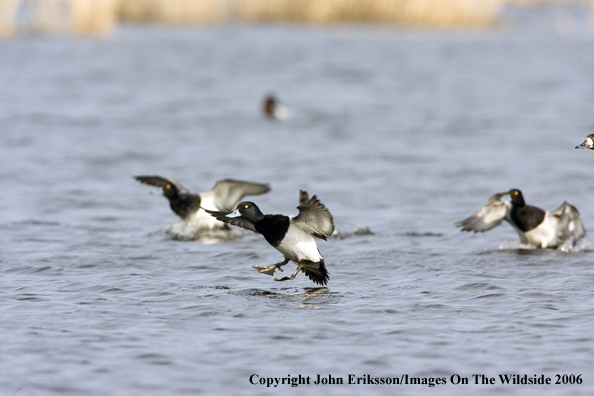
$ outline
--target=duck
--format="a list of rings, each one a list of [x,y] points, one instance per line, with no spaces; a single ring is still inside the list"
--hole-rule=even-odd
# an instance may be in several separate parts
[[[263,101],[263,111],[265,115],[269,118],[282,121],[288,119],[289,115],[290,115],[288,107],[279,102],[273,95],[267,95]]]
[[[275,279],[275,281],[282,281],[293,280],[299,272],[303,272],[310,280],[319,285],[326,286],[329,280],[329,275],[323,258],[313,237],[325,240],[333,233],[335,228],[333,218],[329,211],[318,199],[315,194],[310,198],[306,191],[301,190],[299,200],[298,215],[294,217],[278,214],[270,214],[264,215],[255,203],[247,201],[238,203],[235,211],[216,211],[205,209],[206,212],[220,221],[247,229],[263,235],[268,243],[283,255],[284,261],[269,266],[253,265],[260,273],[272,276],[290,261],[297,265],[296,271],[290,276]]]
[[[590,134],[586,136],[585,141],[581,144],[575,147],[577,149],[589,149],[594,150],[594,134]]]
[[[456,227],[462,227],[461,231],[474,232],[483,232],[493,229],[505,220],[516,230],[522,243],[537,248],[567,249],[573,248],[578,241],[585,236],[586,232],[577,209],[566,201],[558,208],[552,211],[547,211],[526,204],[522,192],[516,188],[511,190],[493,195],[485,206],[471,216],[457,223]]]
[[[215,210],[227,210],[233,207],[247,195],[260,195],[271,191],[270,184],[256,183],[227,179],[217,181],[212,189],[198,194],[192,194],[173,178],[157,176],[134,176],[141,183],[162,188],[162,193],[169,201],[171,210],[195,230],[213,230],[230,229],[225,223],[217,220],[205,212],[203,208]]]

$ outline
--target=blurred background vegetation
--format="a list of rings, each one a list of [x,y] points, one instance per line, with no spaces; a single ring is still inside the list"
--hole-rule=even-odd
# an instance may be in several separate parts
[[[594,8],[594,0],[0,0],[0,36],[6,38],[21,34],[43,34],[68,33],[80,35],[108,35],[119,22],[177,24],[226,23],[236,21],[279,21],[305,23],[373,23],[396,24],[445,28],[487,26],[498,22],[502,8],[509,4],[527,6],[539,3],[579,3]],[[594,27],[594,14],[591,10],[591,23]]]

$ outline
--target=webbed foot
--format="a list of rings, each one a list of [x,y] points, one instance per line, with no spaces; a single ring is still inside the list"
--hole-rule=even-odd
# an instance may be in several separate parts
[[[257,270],[259,272],[264,274],[273,276],[276,272],[278,270],[283,271],[281,267],[289,262],[289,259],[286,259],[286,260],[280,263],[274,264],[269,266],[253,265],[252,267]]]
[[[303,265],[301,264],[299,264],[297,270],[289,277],[277,278],[273,279],[276,281],[280,281],[293,280],[296,276],[302,269]]]
[[[271,275],[271,276],[275,274],[277,270],[283,271],[281,267],[276,264],[268,266],[254,265],[252,267],[262,274]]]

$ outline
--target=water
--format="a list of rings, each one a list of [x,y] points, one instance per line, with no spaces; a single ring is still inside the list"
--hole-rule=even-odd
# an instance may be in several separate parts
[[[555,30],[558,8],[511,12],[507,24],[485,31],[428,31],[361,26],[233,25],[175,29],[153,26],[123,26],[109,40],[29,37],[0,42],[0,179],[2,186],[0,220],[0,395],[25,395],[329,394],[425,394],[429,385],[312,385],[270,387],[249,384],[252,373],[262,377],[333,376],[412,377],[443,377],[448,381],[429,390],[439,395],[510,394],[590,395],[594,391],[593,280],[592,252],[520,251],[516,234],[507,223],[483,235],[460,233],[453,224],[478,210],[493,193],[520,187],[529,203],[551,210],[567,200],[581,210],[586,230],[594,230],[591,172],[594,153],[572,149],[593,131],[594,73],[594,33],[578,8],[563,11],[575,17],[571,30]],[[318,242],[331,276],[328,288],[319,288],[301,274],[292,282],[277,283],[250,267],[282,261],[280,255],[258,235],[247,233],[240,239],[214,244],[178,240],[168,232],[178,222],[162,196],[131,178],[139,174],[167,174],[197,193],[226,177],[272,183],[272,192],[254,199],[265,213],[296,214],[299,188],[317,195],[333,214],[341,238]],[[581,374],[581,385],[501,386],[498,374],[533,375]],[[260,114],[260,99],[274,91],[292,110],[287,122],[270,122]],[[495,385],[451,385],[454,373],[471,380],[474,373],[498,378]]]

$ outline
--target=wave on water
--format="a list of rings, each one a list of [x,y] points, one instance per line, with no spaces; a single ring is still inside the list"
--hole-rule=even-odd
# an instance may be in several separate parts
[[[285,302],[289,301],[294,302],[301,306],[310,305],[319,305],[337,303],[336,299],[344,296],[338,292],[332,292],[326,287],[308,287],[304,288],[290,287],[281,289],[273,288],[269,290],[257,289],[252,288],[248,289],[231,292],[233,294],[252,298],[253,297],[264,297]]]
[[[425,232],[421,233],[417,232],[407,232],[402,235],[404,235],[410,237],[442,237],[443,235],[443,233],[430,232]]]
[[[351,231],[341,231],[335,230],[333,234],[329,237],[337,240],[358,236],[373,236],[377,238],[378,234],[372,231],[369,227],[363,226],[357,226]]]

